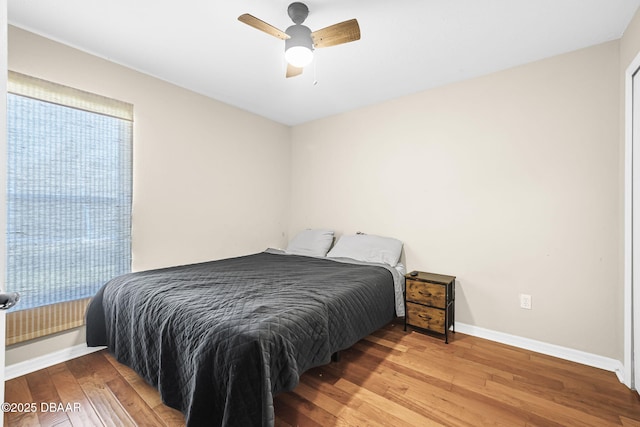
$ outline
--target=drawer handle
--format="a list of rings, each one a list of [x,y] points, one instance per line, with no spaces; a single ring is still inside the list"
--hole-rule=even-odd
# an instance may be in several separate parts
[[[419,317],[425,320],[430,320],[432,319],[431,316],[426,315],[422,314],[420,314]]]

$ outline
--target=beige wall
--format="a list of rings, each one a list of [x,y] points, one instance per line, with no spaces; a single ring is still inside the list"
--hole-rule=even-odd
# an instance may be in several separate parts
[[[292,132],[292,208],[290,234],[308,226],[334,227],[339,233],[365,232],[393,236],[404,241],[407,267],[458,276],[457,320],[468,324],[618,359],[622,358],[622,338],[611,332],[622,329],[622,282],[619,265],[619,225],[623,215],[619,197],[619,45],[616,41],[436,89],[295,127]],[[519,309],[519,293],[532,294],[532,311]]]
[[[134,178],[132,244],[134,270],[187,263],[258,252],[270,246],[282,246],[286,240],[290,191],[290,128],[126,68],[13,27],[9,27],[9,69],[125,101],[134,104],[135,129],[134,138]],[[79,343],[83,342],[83,331],[79,330],[61,336],[57,343],[48,341],[48,345],[16,346],[7,352],[8,365],[46,351],[67,347],[69,342]]]
[[[620,60],[621,74],[623,74],[627,68],[640,51],[640,11],[638,11],[633,18],[626,29],[623,36],[620,41]]]

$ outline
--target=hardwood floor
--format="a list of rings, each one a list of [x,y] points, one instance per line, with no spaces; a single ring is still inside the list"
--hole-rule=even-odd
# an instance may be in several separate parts
[[[457,333],[446,346],[441,340],[415,332],[404,332],[400,323],[383,328],[342,353],[339,362],[313,369],[303,375],[300,384],[294,391],[278,395],[275,400],[276,426],[487,426],[640,426],[640,396],[620,383],[613,373]],[[36,412],[5,413],[5,426],[185,426],[182,414],[162,404],[157,392],[127,367],[119,364],[104,350],[8,381],[6,385],[6,402],[36,404]]]

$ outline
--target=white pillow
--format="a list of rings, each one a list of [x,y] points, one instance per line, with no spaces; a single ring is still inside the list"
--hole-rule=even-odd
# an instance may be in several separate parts
[[[298,233],[290,242],[286,249],[287,253],[298,255],[313,256],[322,257],[326,256],[328,250],[333,242],[334,234],[333,230],[311,229],[307,229]]]
[[[387,264],[393,267],[397,265],[402,249],[403,243],[397,239],[373,235],[359,234],[356,235],[342,236],[327,255],[327,257],[338,258],[349,258],[361,261]]]

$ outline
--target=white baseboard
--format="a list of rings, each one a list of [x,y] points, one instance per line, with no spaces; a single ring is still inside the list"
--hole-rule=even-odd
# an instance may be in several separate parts
[[[80,344],[75,346],[61,350],[38,357],[14,364],[5,367],[5,380],[9,380],[42,369],[82,356],[104,349],[105,347],[89,347],[85,344]]]
[[[455,328],[458,332],[532,351],[613,372],[618,376],[619,380],[623,383],[624,371],[622,362],[614,359],[539,341],[512,335],[462,323],[456,322]],[[11,379],[73,359],[105,348],[107,347],[88,347],[83,344],[75,346],[22,362],[7,366],[5,370],[5,380]]]
[[[618,360],[573,349],[504,333],[462,323],[456,322],[455,327],[456,331],[466,334],[478,337],[547,355],[613,372],[617,375],[618,379],[623,383],[624,375],[624,368],[622,362]]]

